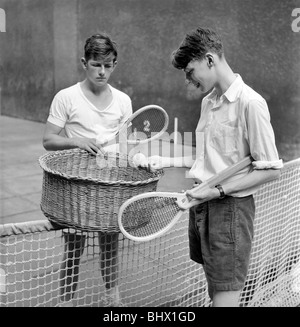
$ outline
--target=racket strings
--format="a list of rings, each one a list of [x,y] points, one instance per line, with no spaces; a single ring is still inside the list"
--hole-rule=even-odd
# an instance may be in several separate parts
[[[137,139],[144,140],[152,137],[164,130],[167,123],[167,117],[163,111],[155,108],[149,108],[142,112],[133,119],[130,126],[128,126],[127,135],[129,139],[133,140]]]
[[[176,202],[176,198],[157,197],[140,199],[134,202],[129,204],[122,213],[121,222],[126,232],[131,235],[135,237],[146,237],[154,234],[162,230],[170,224],[180,209]]]

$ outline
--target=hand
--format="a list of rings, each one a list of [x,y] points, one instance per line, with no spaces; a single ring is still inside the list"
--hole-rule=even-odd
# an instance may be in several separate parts
[[[136,167],[140,167],[145,168],[150,171],[153,172],[157,171],[156,170],[164,168],[165,161],[164,158],[156,155],[156,156],[149,157],[147,158],[144,154],[140,153],[138,153],[133,156],[133,163]]]
[[[132,160],[134,167],[139,167],[148,168],[149,166],[148,160],[147,157],[143,154],[139,152],[140,153],[136,153],[133,157]]]
[[[74,139],[75,146],[81,149],[85,150],[94,155],[97,155],[98,152],[101,147],[96,145],[96,139],[84,138],[74,138],[73,141]]]
[[[220,195],[218,189],[214,187],[212,188],[211,188],[204,182],[200,184],[202,188],[198,188],[199,185],[198,185],[191,189],[187,191],[186,192],[187,197],[194,199],[198,199],[202,201],[203,202],[209,201],[214,199],[219,198]]]
[[[156,172],[154,171],[160,168],[159,167],[159,165],[157,164],[161,157],[157,156],[153,157],[149,157],[147,158],[144,154],[140,153],[136,153],[133,157],[133,163],[135,167],[140,167],[145,168],[150,171],[152,172]],[[156,168],[157,166],[158,168]]]
[[[194,182],[194,183],[192,187],[193,188],[198,187],[202,182],[203,181],[199,182]]]
[[[133,158],[133,162],[136,167],[142,167],[147,169],[152,172],[156,172],[155,171],[166,167],[170,167],[170,158],[166,157],[162,157],[157,155],[153,156],[147,158],[146,156],[141,153],[137,153]]]
[[[152,156],[148,158],[149,167],[154,171],[160,169],[164,168],[163,167],[163,161],[161,156],[155,155],[156,156]]]
[[[156,155],[155,156],[149,157],[148,160],[150,167],[152,170],[156,170],[164,168],[171,167],[171,158],[167,157],[163,157]]]

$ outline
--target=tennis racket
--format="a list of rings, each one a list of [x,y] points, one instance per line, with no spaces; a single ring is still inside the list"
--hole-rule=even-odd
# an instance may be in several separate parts
[[[165,110],[159,106],[155,105],[148,105],[139,109],[131,115],[129,119],[123,124],[115,135],[111,139],[107,140],[100,145],[103,147],[123,141],[127,141],[127,144],[134,145],[146,143],[157,139],[167,130],[169,122],[169,117]]]
[[[122,205],[119,210],[118,219],[119,228],[126,237],[132,240],[140,242],[152,240],[164,234],[172,228],[186,210],[202,202],[201,200],[197,199],[190,200],[185,193],[153,192],[150,192],[137,195],[126,201]],[[214,187],[231,176],[250,165],[253,159],[249,156],[219,173],[197,186],[194,190],[199,191]]]

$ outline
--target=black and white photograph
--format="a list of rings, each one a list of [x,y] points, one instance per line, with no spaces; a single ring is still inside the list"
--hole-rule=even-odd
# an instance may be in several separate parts
[[[94,322],[138,324],[157,323],[201,323],[202,312],[216,307],[253,308],[300,307],[300,0],[0,0],[0,309],[15,307],[73,308],[70,321],[76,321],[76,308],[93,308]]]

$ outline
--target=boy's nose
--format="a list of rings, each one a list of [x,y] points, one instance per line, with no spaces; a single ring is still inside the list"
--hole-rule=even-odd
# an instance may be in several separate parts
[[[99,70],[99,75],[104,75],[105,73],[105,69],[103,65]]]

